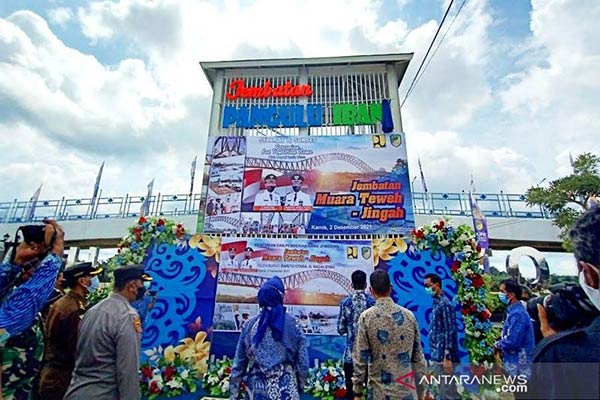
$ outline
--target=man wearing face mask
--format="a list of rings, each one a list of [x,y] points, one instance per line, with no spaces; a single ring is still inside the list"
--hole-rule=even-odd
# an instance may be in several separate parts
[[[429,332],[429,338],[432,367],[437,374],[453,374],[453,363],[459,363],[458,346],[457,323],[456,313],[453,306],[443,292],[442,287],[442,281],[440,276],[433,273],[425,274],[424,281],[424,285],[426,293],[433,298],[433,303],[431,317],[431,322]],[[440,396],[444,399],[456,399],[460,398],[455,385],[442,382],[440,385]]]
[[[600,316],[595,318],[588,327],[565,332],[558,333],[549,326],[545,309],[539,304],[538,309],[542,334],[546,337],[538,344],[533,356],[533,375],[527,391],[533,398],[558,399],[600,399]],[[581,216],[575,224],[570,234],[577,266],[580,285],[594,306],[600,311],[600,207],[593,207]]]
[[[130,265],[114,270],[114,290],[111,295],[90,309],[81,321],[77,345],[77,355],[72,378],[65,399],[69,400],[90,399],[115,400],[122,399],[140,399],[140,392],[138,376],[142,329],[139,315],[130,303],[143,297],[147,289],[146,285],[153,279],[144,273],[143,265]]]
[[[501,353],[504,369],[507,374],[514,377],[521,375],[530,376],[531,372],[531,359],[535,344],[534,339],[533,325],[529,316],[525,308],[520,301],[522,289],[520,285],[514,280],[507,279],[501,282],[499,286],[499,297],[502,302],[507,305],[507,316],[503,325],[502,336],[494,345],[494,350]]]
[[[67,294],[51,306],[46,322],[45,331],[46,340],[45,365],[42,371],[39,386],[39,391],[41,398],[51,400],[63,398],[69,385],[73,369],[75,365],[76,348],[79,324],[85,309],[88,295],[98,289],[99,285],[98,275],[102,272],[102,268],[95,268],[89,261],[68,267],[64,273],[66,284],[70,290]]]

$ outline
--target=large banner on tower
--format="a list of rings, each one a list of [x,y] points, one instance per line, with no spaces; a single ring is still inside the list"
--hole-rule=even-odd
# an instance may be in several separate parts
[[[207,152],[210,165],[205,209],[200,211],[203,215],[203,231],[207,233],[243,233],[342,234],[393,233],[408,234],[414,227],[414,220],[404,133],[331,136],[285,136],[263,137],[225,136],[209,137]]]

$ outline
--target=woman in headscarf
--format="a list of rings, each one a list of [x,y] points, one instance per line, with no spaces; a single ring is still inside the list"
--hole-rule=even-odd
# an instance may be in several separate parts
[[[283,304],[285,290],[282,280],[276,276],[264,283],[258,292],[258,298],[260,309],[259,315],[251,319],[244,325],[238,342],[230,380],[230,400],[236,400],[240,399],[242,379],[246,381],[246,398],[253,400],[298,400],[305,384],[308,370],[308,354],[306,340],[302,329],[294,318],[286,314],[286,310]]]

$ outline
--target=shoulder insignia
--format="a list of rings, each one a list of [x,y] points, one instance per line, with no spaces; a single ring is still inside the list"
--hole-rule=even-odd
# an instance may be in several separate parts
[[[142,329],[141,322],[139,317],[135,317],[133,320],[133,323],[135,331],[140,334],[142,333]]]

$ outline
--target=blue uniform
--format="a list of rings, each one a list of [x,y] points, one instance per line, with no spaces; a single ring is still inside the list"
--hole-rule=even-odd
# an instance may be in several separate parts
[[[44,258],[33,276],[25,282],[10,292],[5,298],[1,299],[0,310],[0,345],[10,337],[18,334],[29,328],[34,322],[39,312],[42,310],[54,289],[54,284],[63,260],[54,254],[50,254]],[[8,280],[16,267],[9,264],[4,264],[0,266],[0,285],[4,284],[8,285]]]

